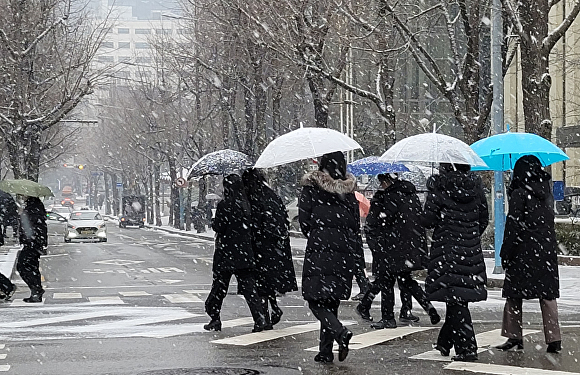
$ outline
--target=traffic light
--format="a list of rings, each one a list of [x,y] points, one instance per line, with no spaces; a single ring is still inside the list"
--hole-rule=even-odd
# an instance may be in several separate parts
[[[84,165],[80,164],[81,165],[77,165],[77,167],[79,170],[83,170],[84,169]]]

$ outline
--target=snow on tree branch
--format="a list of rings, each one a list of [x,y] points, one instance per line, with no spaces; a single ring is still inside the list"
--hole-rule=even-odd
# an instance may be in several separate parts
[[[559,41],[569,28],[580,12],[580,0],[577,0],[574,5],[571,11],[566,17],[564,21],[550,33],[548,35],[542,42],[542,48],[546,53],[550,52],[558,41]]]

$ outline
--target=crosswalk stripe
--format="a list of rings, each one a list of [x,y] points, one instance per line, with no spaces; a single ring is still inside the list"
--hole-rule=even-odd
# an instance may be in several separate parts
[[[127,291],[123,292],[119,292],[119,294],[125,297],[145,296],[150,296],[151,294],[145,291]]]
[[[44,305],[45,299],[43,299],[43,301],[39,303],[27,303],[25,302],[21,299],[15,299],[10,303],[10,307],[24,307],[22,306],[31,307],[40,307]]]
[[[0,359],[6,359],[7,355],[7,353],[0,353]]]
[[[215,344],[246,346],[256,344],[262,342],[273,340],[287,336],[314,331],[319,329],[319,322],[301,325],[288,327],[282,329],[265,331],[226,338],[212,341],[211,342]]]
[[[0,372],[6,372],[10,370],[10,365],[0,365]]]
[[[5,348],[5,344],[0,344],[0,350]]]
[[[53,293],[53,299],[81,299],[83,298],[81,293],[76,293],[72,292],[74,293]]]
[[[16,328],[31,327],[64,322],[82,320],[101,317],[118,315],[118,312],[114,311],[101,311],[94,311],[79,313],[72,314],[61,316],[56,316],[44,318],[32,319],[28,319],[23,321],[19,321],[4,323],[0,323],[0,328],[8,328],[12,329]]]
[[[401,338],[415,333],[433,329],[437,327],[398,327],[393,329],[385,329],[377,330],[358,335],[353,336],[350,342],[349,349],[357,350],[399,338]],[[320,348],[317,346],[304,349],[307,351],[317,352]],[[333,350],[337,350],[339,346],[335,346]]]
[[[506,340],[501,335],[501,329],[495,329],[493,330],[484,332],[476,335],[476,339],[478,346],[478,353],[484,352],[504,342]],[[449,362],[455,354],[454,349],[451,349],[449,356],[442,356],[438,350],[434,349],[411,357],[409,358],[413,359],[435,361]],[[537,330],[524,330],[523,333],[524,336],[541,332]]]
[[[183,292],[190,294],[207,294],[211,291],[209,290],[183,290]]]
[[[161,295],[165,298],[170,302],[173,303],[199,303],[203,302],[201,299],[196,296],[189,294],[171,294],[167,295]]]
[[[576,373],[561,371],[539,369],[526,367],[519,367],[484,363],[462,362],[452,362],[445,367],[445,369],[489,374],[498,375],[578,375]]]
[[[97,296],[93,297],[88,297],[89,302],[93,304],[124,304],[123,300],[122,300],[117,296]]]

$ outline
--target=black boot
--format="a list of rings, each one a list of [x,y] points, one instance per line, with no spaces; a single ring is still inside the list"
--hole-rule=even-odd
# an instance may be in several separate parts
[[[370,311],[369,309],[364,307],[363,305],[359,303],[356,307],[355,310],[358,315],[365,321],[372,322],[373,320],[372,316],[370,315]]]
[[[435,325],[435,324],[439,323],[441,319],[439,315],[434,307],[431,307],[428,312],[428,313],[430,317],[431,324]]]
[[[547,350],[548,353],[559,353],[562,349],[561,341],[553,341],[555,342],[548,343]]]
[[[212,318],[212,319],[208,324],[204,325],[204,327],[203,328],[208,331],[214,330],[215,331],[221,331],[222,326],[221,321],[219,318]]]
[[[462,353],[452,357],[451,360],[453,361],[472,362],[477,360],[478,358],[478,354],[476,353],[465,352],[467,353]]]
[[[523,350],[524,348],[522,339],[514,339],[510,338],[503,344],[496,346],[495,348],[503,351],[507,351],[513,348],[515,348],[515,350]]]
[[[334,358],[334,357],[333,353],[326,354],[322,353],[318,353],[314,358],[315,363],[316,362],[325,363],[329,363],[333,362]]]
[[[404,323],[408,323],[417,322],[421,319],[417,316],[413,315],[411,311],[407,310],[405,311],[401,311],[399,316],[399,320]]]
[[[432,347],[440,352],[442,356],[449,356],[450,354],[450,349],[448,349],[438,344],[433,344]]]
[[[342,361],[341,362],[345,360],[348,354],[349,350],[349,344],[351,337],[352,339],[353,334],[352,332],[345,328],[344,328],[340,336],[338,341],[339,347],[338,351],[339,357],[339,361]]]
[[[42,297],[44,293],[44,290],[42,289],[34,291],[36,290],[31,291],[31,296],[27,298],[24,298],[23,301],[27,303],[38,303],[42,302]]]
[[[277,303],[275,296],[273,299],[270,299],[270,305],[272,310],[271,317],[271,322],[272,326],[275,325],[281,321],[281,318],[283,314],[283,312],[279,307]]]
[[[266,321],[264,316],[263,315],[259,317],[255,320],[254,327],[252,330],[253,333],[259,332],[263,331],[266,327]]]
[[[371,324],[371,327],[376,329],[395,328],[397,328],[397,324],[395,319],[381,319],[380,321],[375,323]]]

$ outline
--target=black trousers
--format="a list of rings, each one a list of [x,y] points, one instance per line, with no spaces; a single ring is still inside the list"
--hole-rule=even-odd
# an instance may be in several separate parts
[[[387,320],[394,319],[394,304],[395,300],[394,293],[394,285],[396,281],[401,286],[417,300],[424,310],[428,312],[433,306],[429,301],[424,291],[417,282],[412,277],[410,271],[398,274],[389,274],[377,276],[371,287],[367,292],[361,301],[361,305],[367,309],[370,309],[375,295],[381,292],[381,316],[383,320]]]
[[[319,353],[328,355],[332,354],[332,349],[334,340],[338,340],[344,329],[346,329],[339,320],[337,316],[338,314],[338,309],[340,305],[340,301],[308,301],[309,306],[314,316],[321,322],[319,349]]]
[[[44,291],[41,284],[41,275],[39,269],[40,252],[34,248],[33,244],[25,244],[18,256],[17,263],[17,270],[24,281],[28,286],[33,294],[42,294]]]
[[[238,291],[243,294],[250,310],[252,316],[255,322],[264,317],[262,309],[261,300],[257,292],[255,284],[254,271],[250,270],[238,270],[236,271],[221,271],[213,273],[213,278],[212,287],[205,304],[205,310],[212,320],[220,318],[221,309],[223,301],[226,297],[231,277],[235,275],[238,282]]]
[[[473,353],[477,353],[477,345],[471,317],[467,302],[446,302],[446,316],[445,321],[439,333],[437,344],[442,347],[450,350],[454,346],[456,354]]]
[[[6,276],[1,273],[0,274],[0,291],[5,294],[7,294],[11,292],[13,290],[14,286],[10,280]]]

